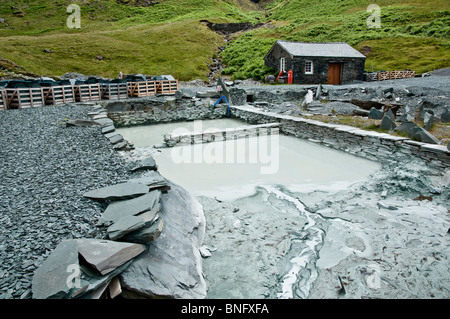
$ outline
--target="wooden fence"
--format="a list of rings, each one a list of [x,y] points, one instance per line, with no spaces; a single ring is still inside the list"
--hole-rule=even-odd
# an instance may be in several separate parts
[[[131,97],[144,97],[149,96],[156,95],[157,91],[156,92],[157,86],[156,81],[141,81],[139,82],[128,82],[128,95]]]
[[[94,101],[101,100],[102,94],[102,88],[100,83],[94,83],[92,84],[83,84],[75,85],[75,97],[77,102],[92,101]]]
[[[45,105],[56,105],[77,102],[119,99],[125,99],[129,97],[144,97],[159,94],[165,95],[174,94],[178,91],[178,80],[159,80],[155,81],[147,81],[120,83],[101,83],[85,84],[44,86],[36,88],[4,88],[0,89],[0,110],[33,107]]]
[[[412,71],[405,70],[401,71],[383,71],[368,73],[366,75],[366,80],[369,81],[379,81],[396,79],[411,78],[415,76],[415,71]]]
[[[6,110],[7,106],[6,108],[6,91],[2,88],[0,88],[0,110]]]
[[[128,87],[127,83],[103,83],[102,86],[102,99],[110,100],[117,99],[126,99],[128,96]]]
[[[76,101],[75,94],[75,90],[74,86],[70,85],[64,85],[60,86],[55,86],[43,87],[44,96],[44,100],[46,105],[55,105],[59,104],[72,103]]]
[[[9,88],[5,89],[6,93],[6,105],[8,109],[18,109],[32,107],[43,106],[45,103],[43,88],[41,87],[39,88]]]
[[[157,90],[156,91],[157,94],[175,94],[176,91],[178,91],[178,81],[176,80],[159,80],[161,81],[156,81]]]

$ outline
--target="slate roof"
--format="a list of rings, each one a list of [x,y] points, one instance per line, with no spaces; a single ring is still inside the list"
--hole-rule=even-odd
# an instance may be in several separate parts
[[[275,45],[278,44],[293,56],[318,57],[348,58],[365,58],[365,56],[351,46],[344,42],[313,43],[307,42],[294,42],[278,40],[274,45],[267,55],[269,55]]]

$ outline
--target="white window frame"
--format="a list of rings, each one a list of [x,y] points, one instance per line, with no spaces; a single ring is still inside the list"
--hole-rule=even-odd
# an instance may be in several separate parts
[[[280,59],[280,71],[286,72],[286,58],[282,57]]]
[[[314,68],[313,61],[309,60],[306,60],[305,63],[305,74],[313,74],[314,72]],[[307,65],[310,64],[310,69],[311,70],[307,71]]]

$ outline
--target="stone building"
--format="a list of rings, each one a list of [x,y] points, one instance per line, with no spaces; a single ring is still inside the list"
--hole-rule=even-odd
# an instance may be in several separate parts
[[[321,43],[291,42],[278,40],[269,51],[264,58],[266,66],[271,67],[277,71],[277,75],[282,70],[287,75],[291,69],[293,72],[293,84],[342,84],[351,82],[355,80],[362,81],[366,57],[345,42]]]

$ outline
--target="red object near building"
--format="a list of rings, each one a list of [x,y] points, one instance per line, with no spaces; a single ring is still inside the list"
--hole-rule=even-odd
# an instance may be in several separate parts
[[[291,70],[293,69],[289,70],[288,75],[288,84],[293,84],[293,70]]]

